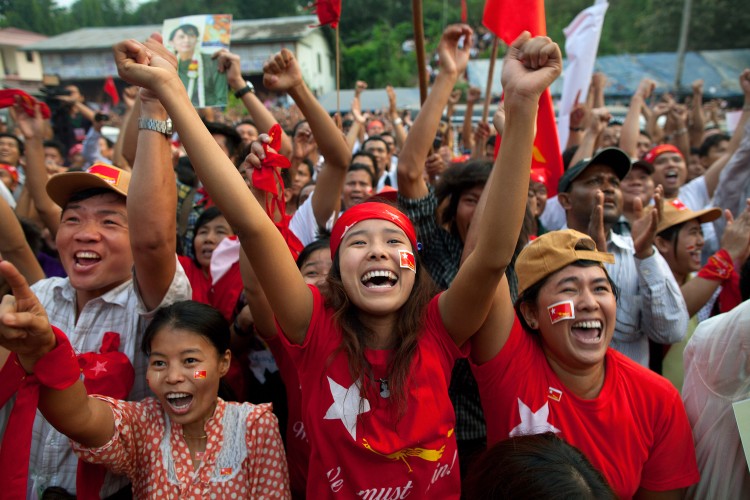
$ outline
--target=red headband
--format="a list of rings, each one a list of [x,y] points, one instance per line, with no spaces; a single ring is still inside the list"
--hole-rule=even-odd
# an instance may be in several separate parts
[[[14,182],[18,182],[19,181],[19,177],[18,170],[14,166],[7,164],[0,164],[0,169],[6,170],[11,176]]]
[[[416,252],[417,247],[417,242],[415,229],[407,216],[392,206],[384,203],[376,202],[365,202],[348,209],[339,217],[332,230],[330,242],[331,256],[334,258],[341,242],[346,233],[356,224],[362,221],[372,219],[381,219],[391,222],[403,230]]]
[[[679,155],[684,161],[684,157],[682,153],[678,148],[671,144],[661,144],[653,148],[643,157],[643,161],[645,161],[650,164],[653,164],[654,160],[660,155],[664,153],[674,153]]]

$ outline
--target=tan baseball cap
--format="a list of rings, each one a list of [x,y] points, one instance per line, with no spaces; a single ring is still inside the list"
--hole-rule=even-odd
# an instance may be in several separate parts
[[[677,198],[664,202],[661,220],[658,225],[657,230],[657,234],[676,225],[695,219],[698,219],[700,223],[712,222],[722,216],[722,210],[718,208],[712,208],[696,211],[691,210],[686,206]]]
[[[597,251],[594,240],[587,235],[571,229],[548,232],[534,240],[518,255],[515,265],[515,269],[518,279],[518,295],[521,296],[526,290],[546,277],[579,260],[586,260],[604,263],[614,263],[614,255],[604,252]]]
[[[54,175],[48,181],[46,185],[47,192],[54,202],[63,208],[74,194],[88,189],[99,188],[109,189],[123,196],[127,197],[130,176],[129,172],[104,163],[95,163],[85,171],[77,172],[67,172]]]

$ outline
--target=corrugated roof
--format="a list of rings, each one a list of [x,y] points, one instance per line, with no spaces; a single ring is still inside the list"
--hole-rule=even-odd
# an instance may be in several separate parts
[[[674,82],[677,60],[677,53],[644,53],[642,54],[631,54],[599,56],[595,63],[595,70],[603,73],[607,76],[608,84],[605,90],[605,96],[609,98],[628,98],[634,94],[642,78],[650,78],[657,83],[656,93],[671,92]],[[698,79],[704,79],[704,98],[726,98],[742,96],[743,92],[739,85],[739,75],[750,63],[750,48],[730,50],[686,52],[682,80],[683,90],[689,89],[692,82]],[[470,85],[486,88],[489,60],[471,60],[467,69]],[[498,60],[495,66],[492,89],[497,96],[502,92],[500,77],[502,69],[502,61]],[[564,76],[564,70],[563,75],[554,82],[550,89],[553,96],[558,97],[562,91]],[[567,68],[567,61],[563,61],[563,68]]]
[[[109,50],[113,44],[119,41],[131,38],[138,39],[145,39],[154,32],[161,32],[162,24],[133,26],[113,27],[83,28],[51,37],[43,41],[23,47],[23,50],[35,50],[41,52],[58,52],[87,51],[104,49]],[[303,38],[313,30],[318,21],[316,16],[295,16],[278,18],[245,20],[233,20],[231,42],[240,44],[273,41],[294,41]]]
[[[0,29],[0,45],[5,46],[13,46],[18,47],[37,42],[48,38],[44,35],[16,28],[10,27],[8,28]]]

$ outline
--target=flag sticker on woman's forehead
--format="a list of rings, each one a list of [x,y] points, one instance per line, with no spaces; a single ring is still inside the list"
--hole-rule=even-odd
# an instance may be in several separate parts
[[[400,262],[400,268],[407,268],[416,273],[416,267],[415,258],[413,253],[407,250],[399,250]]]
[[[560,321],[564,320],[575,319],[574,310],[574,305],[572,301],[568,300],[566,301],[562,301],[548,306],[548,310],[550,318],[551,323],[554,324]]]
[[[207,377],[207,373],[206,370],[195,370],[194,373],[194,379],[204,379]]]

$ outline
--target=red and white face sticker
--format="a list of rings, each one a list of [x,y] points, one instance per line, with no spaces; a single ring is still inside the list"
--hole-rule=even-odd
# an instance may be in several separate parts
[[[415,258],[414,254],[410,251],[406,250],[399,250],[400,262],[400,267],[403,268],[413,270],[411,271],[416,272],[416,267]]]
[[[207,375],[206,370],[195,370],[194,373],[194,379],[205,379]]]
[[[562,301],[551,305],[547,308],[549,313],[550,321],[553,324],[563,320],[570,320],[575,319],[574,309],[574,305],[572,301],[568,300],[566,301]]]

